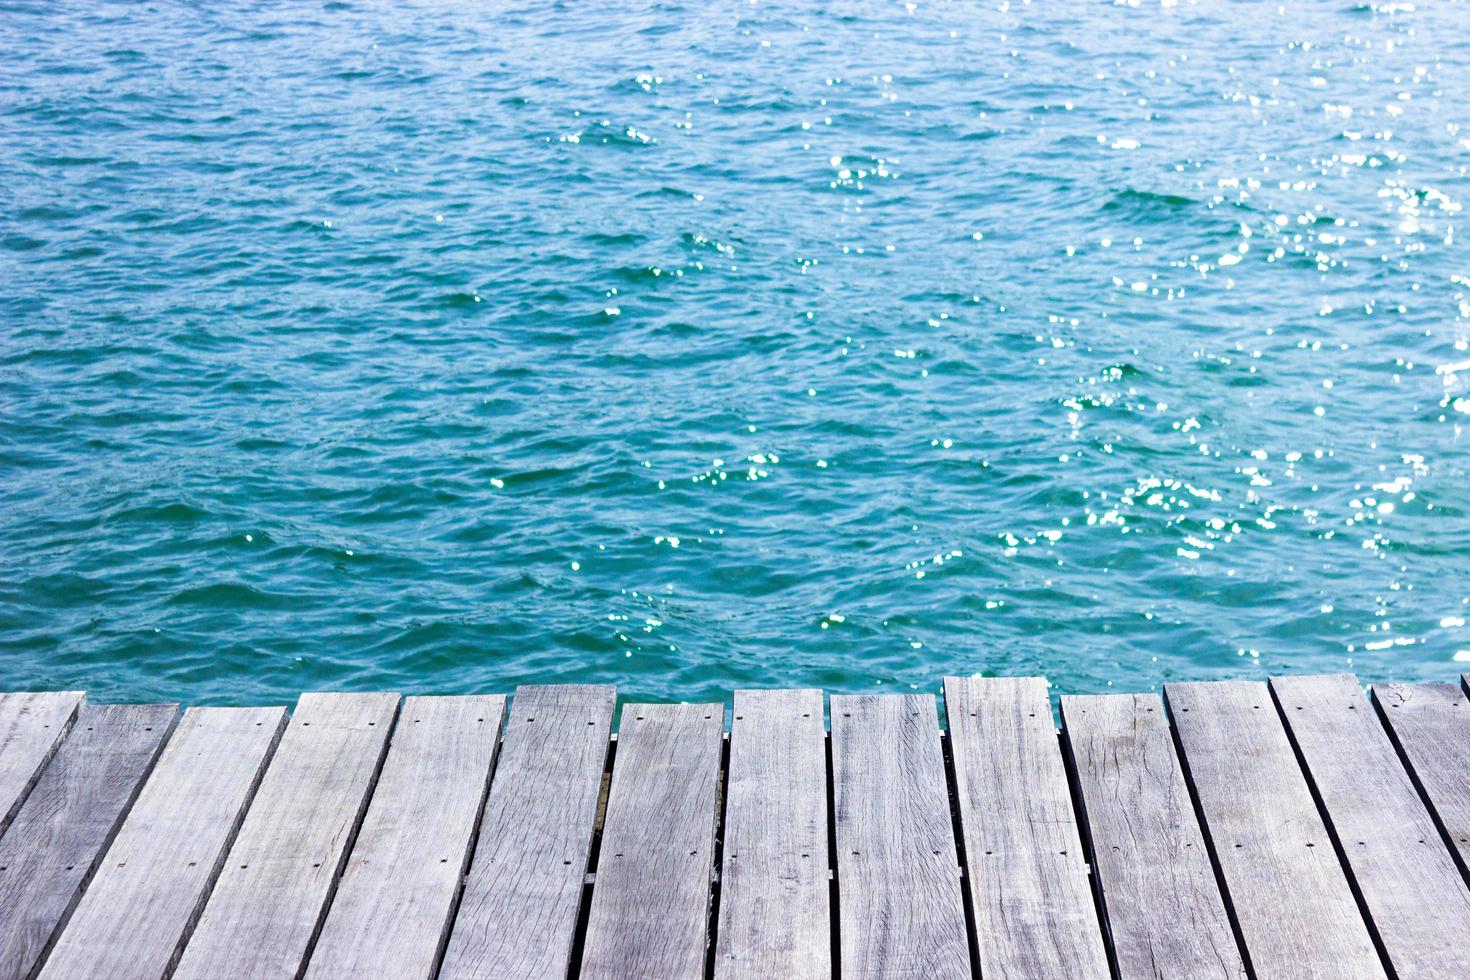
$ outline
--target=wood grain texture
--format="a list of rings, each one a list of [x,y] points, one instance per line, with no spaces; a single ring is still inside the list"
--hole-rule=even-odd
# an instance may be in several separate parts
[[[583,954],[583,978],[650,977],[698,980],[704,976],[725,710],[721,704],[631,704],[624,706]]]
[[[831,697],[832,750],[841,973],[846,978],[970,978],[971,966],[958,861],[933,695],[835,695]]]
[[[1455,976],[1465,964],[1464,937],[1470,936],[1470,891],[1394,748],[1353,675],[1341,674],[1328,676],[1276,677],[1270,683],[1292,736],[1396,975],[1403,980]]]
[[[826,744],[822,691],[816,690],[735,691],[725,812],[723,861],[715,975],[722,980],[763,980],[770,977],[831,977],[831,943]]]
[[[50,760],[0,843],[0,979],[29,977],[40,964],[59,926],[63,925],[152,765],[178,716],[178,705],[83,705],[78,712],[72,731]]]
[[[84,698],[83,692],[0,693],[0,834],[4,833],[43,769],[68,731]]]
[[[946,709],[982,975],[990,978],[1035,977],[1107,978],[1109,967],[1044,678],[949,678],[944,679]]]
[[[1470,701],[1458,684],[1374,685],[1372,693],[1381,717],[1409,770],[1415,775],[1457,857],[1462,873],[1470,874]]]
[[[1385,977],[1384,970],[1265,683],[1230,681],[1166,685],[1166,698],[1183,751],[1183,765],[1203,813],[1205,833],[1212,843],[1253,969],[1261,977],[1285,976],[1331,980]]]
[[[1120,980],[1155,978],[1243,978],[1246,974],[1177,755],[1163,703],[1157,694],[1061,696],[1062,727],[1074,761],[1093,852],[1093,872],[1098,878]]]
[[[406,699],[373,796],[305,975],[311,980],[347,977],[388,980],[426,980],[434,976],[489,783],[505,711],[504,696],[412,697]]]
[[[178,967],[174,977],[207,980],[295,977],[300,971],[317,932],[379,768],[398,702],[397,694],[302,694]]]
[[[40,974],[48,980],[156,980],[172,968],[197,918],[286,722],[285,708],[190,708],[185,712]]]
[[[609,750],[615,691],[611,686],[524,686],[517,690],[468,877],[440,974],[442,980],[512,977],[566,977],[570,965],[575,931],[589,863],[601,785]]]

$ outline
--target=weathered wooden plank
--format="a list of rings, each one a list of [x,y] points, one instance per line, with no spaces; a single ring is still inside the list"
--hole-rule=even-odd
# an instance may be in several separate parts
[[[303,694],[242,825],[192,938],[187,944],[174,977],[207,980],[294,977],[301,970],[341,870],[381,762],[398,702],[397,694],[308,694]]]
[[[389,980],[426,980],[434,976],[490,779],[505,711],[504,696],[412,697],[406,699],[378,783],[306,974],[310,980],[350,977]]]
[[[285,708],[189,708],[183,716],[40,974],[49,980],[158,980],[173,966],[201,909],[285,724]]]
[[[609,744],[615,697],[612,686],[525,686],[517,689],[472,863],[440,974],[442,980],[502,977],[564,977],[568,973]]]
[[[832,976],[826,747],[822,691],[818,690],[735,691],[725,814],[723,863],[715,975],[723,980]]]
[[[1323,978],[1382,978],[1384,970],[1265,683],[1241,681],[1167,684],[1164,692],[1182,747],[1184,769],[1198,799],[1206,833],[1213,846],[1250,962],[1257,975]]]
[[[4,833],[43,769],[68,731],[84,696],[82,692],[0,693],[0,834]]]
[[[1457,684],[1391,684],[1374,686],[1372,692],[1380,714],[1406,764],[1419,783],[1455,853],[1463,873],[1470,874],[1470,774],[1470,700]]]
[[[988,978],[1053,976],[1075,978],[1108,977],[1109,967],[1044,678],[945,678],[945,698],[960,817],[969,871],[968,879],[975,919],[981,973]]]
[[[1462,971],[1465,960],[1464,937],[1470,936],[1470,891],[1403,765],[1355,677],[1343,674],[1328,676],[1273,677],[1270,683],[1288,726],[1388,958],[1398,978],[1452,976]]]
[[[935,701],[932,695],[834,695],[831,699],[832,745],[841,973],[846,978],[970,978],[971,965],[957,855],[940,744]]]
[[[1246,974],[1176,752],[1162,701],[1156,694],[1061,696],[1062,727],[1074,761],[1094,857],[1093,873],[1098,879],[1120,980],[1163,977],[1240,978]]]
[[[628,704],[622,711],[618,744],[583,953],[582,977],[621,977],[700,978],[704,976],[724,720],[721,704]]]
[[[55,934],[69,916],[98,859],[106,849],[177,718],[178,705],[83,705],[77,713],[73,730],[49,761],[0,844],[0,979],[29,977],[42,961]]]

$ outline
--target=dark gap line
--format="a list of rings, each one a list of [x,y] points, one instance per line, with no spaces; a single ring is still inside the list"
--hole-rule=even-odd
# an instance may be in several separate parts
[[[1121,974],[1102,883],[1096,860],[1096,851],[1087,814],[1086,802],[1081,789],[1080,776],[1070,734],[1065,725],[1065,719],[1058,700],[1058,714],[1064,721],[1057,733],[1058,747],[1062,755],[1075,815],[1075,820],[1083,856],[1089,870],[1089,882],[1095,905],[1095,914],[1102,936],[1111,976],[1118,980]]]
[[[837,857],[835,790],[835,772],[833,766],[832,740],[829,733],[824,738],[826,761],[827,838],[828,848],[829,884],[830,955],[834,977],[841,977],[840,897],[839,876]]]
[[[185,925],[163,972],[163,980],[170,980],[204,911],[228,860],[231,851],[274,757],[288,725],[290,716],[289,712],[284,712],[236,817],[223,842],[198,901],[186,920]]]
[[[974,885],[974,877],[969,867],[958,796],[958,785],[953,754],[953,738],[942,731],[940,735],[940,745],[945,774],[947,799],[955,844],[963,912],[965,922],[972,979],[979,980],[981,973],[978,928],[972,892]]]
[[[708,980],[713,980],[715,970],[718,933],[718,923],[723,863],[725,817],[728,798],[728,778],[732,732],[722,735],[721,757],[713,854],[709,877],[706,948],[704,976]]]
[[[1397,732],[1389,720],[1387,708],[1374,691],[1370,698],[1380,722],[1384,728],[1422,802],[1468,887],[1470,887],[1470,870],[1450,830],[1441,817],[1430,795]]]
[[[331,876],[327,893],[314,925],[295,975],[296,980],[303,980],[326,920],[329,914],[342,878],[348,865],[367,812],[375,794],[402,712],[404,698],[400,697],[396,701],[393,716],[390,721],[365,793],[360,803],[341,854]]]
[[[83,709],[88,703],[84,696],[77,701],[68,717],[62,723],[60,731],[18,794],[9,811],[0,815],[0,835],[3,835],[23,807],[30,794],[63,744],[69,737],[75,724]]]
[[[175,705],[175,711],[167,730],[154,748],[153,753],[114,822],[96,851],[89,866],[78,881],[68,904],[60,916],[35,961],[29,974],[30,978],[38,976],[70,920],[92,880],[141,793],[147,781],[151,778],[158,761],[175,733],[182,714],[180,709]]]
[[[1311,797],[1338,858],[1341,869],[1359,909],[1372,941],[1390,980],[1396,980],[1398,976],[1372,915],[1325,802],[1294,732],[1275,686],[1268,684],[1269,693],[1278,715],[1278,722],[1285,733]]]
[[[497,731],[495,752],[486,775],[465,853],[463,857],[448,916],[442,930],[430,971],[429,977],[438,977],[459,912],[467,882],[469,872],[476,854],[488,800],[500,762],[505,740],[504,734],[505,728]],[[508,699],[502,714],[502,723],[508,723],[510,706]]]
[[[572,942],[571,954],[569,960],[568,977],[580,976],[590,915],[590,910],[594,894],[596,873],[599,863],[606,812],[618,743],[616,733],[611,733],[609,739],[607,753],[605,759],[598,805],[596,810],[582,892]]]
[[[1179,730],[1175,723],[1166,684],[1164,688],[1163,703],[1184,781],[1189,792],[1192,804],[1216,881],[1238,949],[1249,980],[1258,980],[1240,924],[1231,893],[1221,865],[1212,833],[1206,817]]]

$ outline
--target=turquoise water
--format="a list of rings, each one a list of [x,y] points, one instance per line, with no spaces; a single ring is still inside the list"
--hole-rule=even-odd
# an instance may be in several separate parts
[[[1470,160],[1470,8],[1460,3],[682,3],[118,3],[0,3],[0,688],[85,687],[101,697],[274,702],[303,689],[504,690],[527,681],[608,681],[641,698],[716,698],[737,686],[816,685],[833,690],[933,689],[943,672],[1043,672],[1066,690],[1149,689],[1167,680],[1352,669],[1365,679],[1446,679],[1470,667],[1470,288],[1462,209]]]

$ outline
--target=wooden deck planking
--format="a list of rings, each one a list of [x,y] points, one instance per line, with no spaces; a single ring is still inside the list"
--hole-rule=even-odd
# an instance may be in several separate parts
[[[841,975],[860,978],[969,978],[972,974],[957,853],[933,695],[834,695],[831,699],[831,742],[837,863]]]
[[[517,690],[468,878],[440,973],[442,980],[520,976],[566,976],[571,962],[575,932],[590,856],[599,797],[608,753],[615,694],[612,686],[524,686]]]
[[[496,765],[496,739],[504,698],[409,698],[394,733],[395,695],[306,695],[283,738],[284,709],[190,709],[177,726],[177,706],[90,706],[80,694],[0,696],[0,790],[18,797],[0,841],[0,975],[85,980],[178,977],[434,977],[564,976],[579,960],[587,977],[832,976],[834,911],[843,977],[969,977],[987,977],[1100,977],[1137,978],[1173,976],[1434,977],[1459,975],[1461,936],[1470,933],[1470,700],[1458,684],[1375,687],[1376,714],[1350,675],[1167,686],[1168,708],[1148,694],[1061,698],[1082,808],[1076,815],[1042,679],[945,680],[955,770],[947,782],[931,696],[833,696],[831,749],[837,905],[829,882],[827,762],[820,690],[737,692],[724,791],[724,849],[716,945],[709,949],[711,879],[721,807],[721,706],[629,705],[623,723],[590,909],[583,902],[613,705],[611,688],[522,688]],[[967,893],[960,874],[949,805],[952,788],[970,871]],[[1094,902],[1080,840],[1091,839],[1101,905]],[[574,949],[579,910],[586,913],[585,941]]]
[[[1237,919],[1251,966],[1259,977],[1287,976],[1331,980],[1385,977],[1383,967],[1265,683],[1228,681],[1166,685],[1165,694],[1183,752],[1183,766],[1195,793]]]
[[[1063,726],[1080,786],[1084,819],[1092,842],[1093,859],[1119,980],[1151,980],[1156,977],[1239,978],[1247,976],[1181,769],[1163,703],[1157,694],[1061,696]]]
[[[41,963],[57,930],[70,914],[100,855],[105,851],[178,717],[178,705],[81,705],[71,733],[55,752],[0,842],[0,979],[28,978]]]
[[[981,974],[988,978],[1056,977],[1107,978],[1109,966],[1044,678],[945,678],[944,688],[957,798],[969,872],[968,880],[976,928]]]
[[[1461,971],[1465,956],[1461,937],[1470,936],[1470,891],[1378,718],[1352,674],[1272,679],[1270,683],[1290,732],[1395,973],[1399,978],[1449,977]]]
[[[0,695],[0,835],[4,832],[68,730],[84,697],[81,692],[20,692]]]
[[[405,700],[378,782],[306,973],[308,980],[344,977],[389,980],[429,980],[435,975],[490,780],[505,712],[504,696],[410,697]]]
[[[1470,700],[1458,684],[1391,684],[1373,686],[1372,693],[1380,714],[1408,768],[1422,788],[1464,874],[1470,874]]]
[[[704,974],[719,793],[724,713],[722,704],[628,704],[624,708],[583,952],[582,977],[617,977],[702,978]]]
[[[322,919],[378,771],[399,700],[396,694],[312,694],[303,694],[239,832],[193,936],[187,944],[174,976],[179,980],[295,977],[300,972]]]
[[[156,980],[172,969],[199,914],[286,722],[285,708],[190,708],[185,712],[40,974],[49,980]]]
[[[720,980],[763,980],[770,977],[831,977],[831,943],[826,738],[821,690],[735,691],[730,743],[715,976]]]

